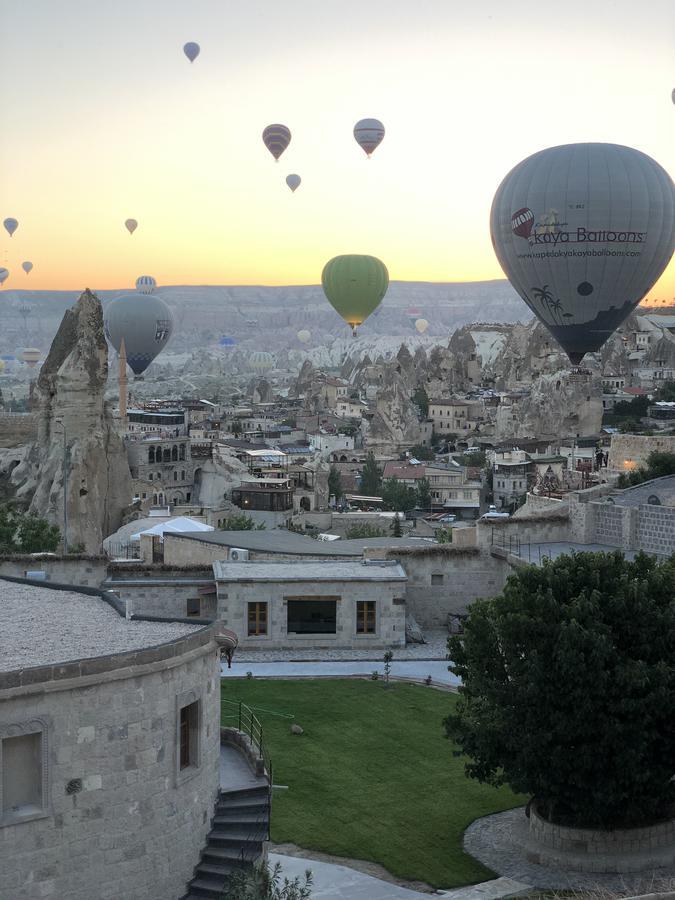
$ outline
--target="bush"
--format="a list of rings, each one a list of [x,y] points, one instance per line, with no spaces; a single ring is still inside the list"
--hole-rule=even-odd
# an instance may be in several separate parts
[[[11,504],[0,506],[0,552],[7,554],[24,553],[55,552],[61,539],[61,533],[57,527],[48,523],[45,519],[19,511]]]
[[[298,876],[290,881],[287,877],[281,884],[281,863],[276,863],[272,871],[266,863],[262,863],[251,872],[237,872],[230,879],[225,897],[229,900],[310,900],[313,881],[311,870],[306,870],[303,884]]]
[[[256,524],[252,517],[245,514],[241,514],[228,517],[222,520],[222,530],[228,531],[238,531],[265,530],[266,527],[264,523],[260,523]]]
[[[627,473],[620,474],[617,482],[619,487],[624,488],[637,485],[652,479],[671,475],[675,475],[675,453],[655,451],[648,455],[646,466]]]
[[[631,563],[619,552],[564,555],[540,568],[529,565],[510,577],[501,597],[475,602],[464,624],[464,633],[448,639],[452,671],[463,680],[456,712],[445,719],[446,733],[467,757],[466,772],[471,777],[496,786],[508,783],[517,792],[533,794],[542,815],[555,822],[593,828],[635,827],[666,817],[675,798],[673,763],[675,756],[675,556],[661,564],[642,553]]]
[[[384,537],[386,533],[381,529],[373,525],[366,523],[352,525],[346,530],[345,537],[347,539],[358,539]]]

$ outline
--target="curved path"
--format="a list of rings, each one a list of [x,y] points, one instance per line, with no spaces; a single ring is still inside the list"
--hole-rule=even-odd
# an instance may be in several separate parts
[[[223,677],[242,678],[250,671],[254,677],[267,678],[305,678],[367,676],[376,671],[383,676],[383,661],[365,660],[278,662],[238,662],[234,659],[231,670],[224,663],[221,668]],[[449,687],[457,687],[460,682],[458,678],[448,671],[448,660],[393,660],[391,672],[392,676],[422,683],[430,674],[434,685]]]

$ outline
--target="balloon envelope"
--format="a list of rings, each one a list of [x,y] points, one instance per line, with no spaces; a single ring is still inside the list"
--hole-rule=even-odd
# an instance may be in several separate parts
[[[297,336],[300,342],[304,344],[309,342],[311,338],[311,334],[309,330],[303,329],[297,332]]]
[[[8,278],[10,273],[8,269],[3,267],[0,267],[0,284],[4,283],[4,281]]]
[[[143,294],[152,294],[157,284],[154,276],[145,275],[137,277],[135,284],[137,291]]]
[[[573,364],[578,364],[587,352],[597,351],[638,304],[664,270],[672,254],[675,231],[675,203],[672,182],[664,169],[648,156],[632,148],[611,144],[588,143],[557,146],[536,153],[518,164],[503,180],[493,200],[490,223],[493,246],[500,264],[515,289],[563,347]]]
[[[200,46],[195,42],[187,42],[183,48],[184,53],[191,63],[196,59],[200,52]]]
[[[298,188],[301,183],[301,179],[299,175],[295,174],[289,174],[286,178],[286,182],[288,186],[293,193]]]
[[[264,144],[277,161],[288,146],[291,140],[291,132],[287,127],[281,124],[273,124],[266,127],[262,133],[262,137]]]
[[[354,127],[354,138],[368,156],[370,156],[383,140],[385,133],[384,125],[379,120],[371,118],[359,120]]]
[[[30,368],[34,368],[37,364],[41,355],[41,351],[36,348],[25,348],[20,355],[20,359]]]
[[[425,318],[421,318],[416,320],[415,327],[418,333],[424,334],[428,328],[428,322]]]
[[[138,226],[137,220],[131,218],[126,220],[125,221],[125,226],[131,235],[135,231]]]
[[[26,274],[29,274],[33,267],[33,263],[29,261],[25,261],[21,264],[23,269]]]
[[[133,293],[110,302],[105,311],[105,330],[107,338],[119,354],[123,339],[128,364],[137,376],[143,373],[168,342],[173,330],[173,317],[170,309],[164,301],[155,294],[147,295],[137,293]]]
[[[339,314],[352,328],[355,334],[357,328],[380,304],[387,290],[389,281],[388,272],[385,265],[377,258],[365,255],[342,255],[334,258],[325,265],[322,274],[322,284],[326,297]]]
[[[222,335],[219,341],[219,346],[226,348],[233,348],[236,344],[236,340],[230,336]]]
[[[3,223],[5,228],[11,237],[18,228],[18,220],[10,217],[5,219]]]
[[[249,363],[255,372],[260,374],[273,368],[274,364],[274,360],[272,356],[269,352],[261,351],[253,351],[249,357]]]

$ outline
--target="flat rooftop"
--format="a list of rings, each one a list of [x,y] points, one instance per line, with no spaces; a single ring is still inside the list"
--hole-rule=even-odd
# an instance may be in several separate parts
[[[160,623],[126,620],[102,599],[94,596],[5,581],[0,578],[0,670],[6,672],[20,669],[51,665],[151,648],[195,633],[205,626],[174,623]]]
[[[290,582],[307,581],[312,583],[321,582],[352,581],[407,581],[407,577],[402,567],[397,563],[368,563],[347,561],[321,562],[290,561],[286,562],[263,561],[257,562],[225,562],[218,561],[213,563],[214,576],[217,581],[242,583],[251,582]]]

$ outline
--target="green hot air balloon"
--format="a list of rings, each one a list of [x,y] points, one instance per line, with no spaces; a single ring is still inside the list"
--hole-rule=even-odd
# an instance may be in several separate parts
[[[389,277],[386,266],[377,258],[366,255],[341,255],[330,260],[325,266],[322,273],[322,286],[328,300],[341,317],[351,326],[355,337],[357,327],[361,324],[377,309],[388,289]]]

